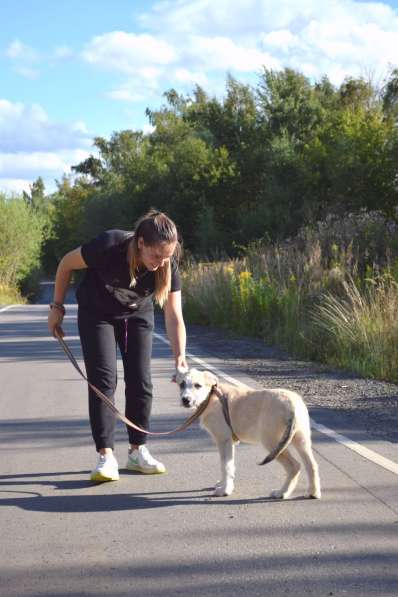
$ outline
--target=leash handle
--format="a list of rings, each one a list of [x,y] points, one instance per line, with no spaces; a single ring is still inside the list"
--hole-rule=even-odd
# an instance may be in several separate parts
[[[66,355],[69,359],[76,370],[94,392],[99,399],[103,401],[110,410],[121,420],[130,427],[145,434],[155,436],[161,436],[170,435],[187,429],[194,421],[200,417],[208,405],[213,393],[213,387],[208,397],[188,419],[182,424],[173,430],[162,432],[152,432],[144,429],[137,425],[120,412],[109,398],[88,380],[86,376],[81,369],[72,352],[66,342],[61,336],[57,327],[54,330],[54,334]]]

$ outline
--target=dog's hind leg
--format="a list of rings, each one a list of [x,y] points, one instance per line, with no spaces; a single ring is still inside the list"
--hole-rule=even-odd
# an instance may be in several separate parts
[[[221,474],[221,480],[216,485],[214,494],[217,496],[221,496],[230,495],[234,489],[235,468],[234,457],[234,444],[231,437],[230,439],[216,440],[216,441],[220,456]]]
[[[283,466],[286,472],[287,476],[284,484],[281,489],[272,491],[270,495],[272,498],[281,499],[285,499],[289,498],[296,486],[300,472],[300,464],[290,453],[288,449],[287,449],[279,455],[276,460]]]
[[[311,441],[302,433],[298,432],[293,440],[293,444],[303,460],[308,478],[309,484],[309,488],[306,497],[319,499],[321,496],[321,491],[318,465],[314,457],[311,445]]]

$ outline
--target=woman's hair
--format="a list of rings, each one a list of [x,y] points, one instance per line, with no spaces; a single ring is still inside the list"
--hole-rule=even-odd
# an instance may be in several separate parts
[[[130,287],[134,287],[137,281],[135,276],[137,267],[139,262],[139,256],[138,239],[142,238],[145,245],[153,247],[162,243],[170,244],[176,242],[176,247],[173,256],[178,261],[181,254],[181,248],[175,223],[164,213],[152,208],[135,223],[134,234],[131,245],[130,276],[131,280]],[[169,258],[163,266],[158,268],[155,272],[155,301],[162,307],[167,300],[171,285],[171,262]]]

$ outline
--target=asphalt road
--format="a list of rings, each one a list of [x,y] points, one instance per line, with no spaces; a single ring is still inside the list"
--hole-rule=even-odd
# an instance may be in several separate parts
[[[210,438],[197,425],[178,435],[149,440],[151,451],[167,465],[166,475],[146,476],[121,470],[120,482],[93,485],[87,480],[96,459],[87,418],[86,387],[54,339],[49,336],[46,324],[47,307],[43,305],[20,306],[0,312],[1,451],[0,468],[0,597],[109,595],[114,596],[170,597],[178,595],[201,596],[357,595],[398,595],[398,477],[320,432],[313,431],[314,449],[320,467],[323,495],[321,500],[304,500],[305,483],[303,477],[291,501],[270,501],[267,494],[282,483],[282,469],[276,462],[261,468],[256,465],[265,454],[258,446],[238,446],[236,492],[228,498],[213,498],[211,488],[219,474],[218,456]],[[173,428],[188,415],[179,403],[176,386],[169,381],[173,371],[170,349],[160,338],[165,333],[159,320],[153,354],[154,402],[152,428],[159,431]],[[246,374],[211,352],[211,347],[201,345],[196,336],[195,345],[188,343],[190,352],[247,385],[257,385]],[[65,322],[66,338],[76,357],[81,358],[76,326],[76,305],[69,305]],[[118,425],[116,455],[122,468],[125,463],[128,439],[123,424]],[[372,447],[398,461],[398,445],[380,442]],[[117,405],[123,410],[123,381],[118,382]]]

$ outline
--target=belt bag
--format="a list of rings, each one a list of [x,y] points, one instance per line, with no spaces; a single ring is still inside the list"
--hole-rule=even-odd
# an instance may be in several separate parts
[[[108,284],[105,284],[105,288],[109,293],[114,298],[124,307],[129,309],[132,311],[136,311],[141,307],[150,303],[151,303],[152,299],[150,294],[142,295],[131,289],[128,289],[117,287],[112,286]]]

